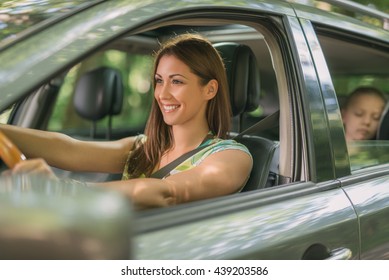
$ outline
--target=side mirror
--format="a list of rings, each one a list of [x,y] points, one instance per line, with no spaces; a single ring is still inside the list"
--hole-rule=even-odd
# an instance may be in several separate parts
[[[86,187],[81,185],[49,180],[46,178],[23,175],[25,176],[0,176],[0,259],[73,259],[77,260],[84,259],[131,259],[131,253],[131,206],[128,200],[117,192],[100,188]]]

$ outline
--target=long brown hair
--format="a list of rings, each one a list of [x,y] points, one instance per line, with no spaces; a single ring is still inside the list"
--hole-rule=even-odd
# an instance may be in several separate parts
[[[215,97],[208,101],[206,115],[210,131],[216,136],[220,138],[225,138],[230,128],[230,120],[231,112],[229,99],[228,86],[225,69],[222,59],[217,51],[208,40],[197,34],[181,34],[165,42],[155,56],[153,75],[153,86],[155,90],[155,82],[154,77],[161,58],[166,55],[172,55],[187,65],[193,73],[199,77],[201,85],[206,85],[210,80],[215,79],[218,83],[218,91]],[[143,174],[148,178],[166,150],[172,147],[173,142],[172,131],[171,127],[165,123],[160,109],[156,100],[154,98],[144,134],[148,137],[146,141],[142,143],[133,151],[128,163],[128,173],[131,178],[136,178]]]

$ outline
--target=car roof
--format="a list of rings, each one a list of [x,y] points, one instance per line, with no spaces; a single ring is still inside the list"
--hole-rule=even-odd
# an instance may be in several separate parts
[[[342,20],[343,28],[347,28],[351,31],[355,31],[356,27],[360,28],[372,26],[371,24],[361,21],[361,18],[357,19],[350,17],[350,11],[347,16],[321,9],[322,5],[310,4],[310,2],[298,0],[289,0],[285,1],[277,0],[268,1],[260,0],[248,0],[244,5],[234,1],[222,1],[202,0],[194,1],[184,0],[179,2],[168,0],[162,2],[158,0],[144,1],[117,0],[114,5],[108,6],[122,6],[124,11],[138,8],[141,11],[148,8],[153,10],[157,6],[161,7],[158,12],[165,11],[167,12],[177,10],[181,11],[198,7],[206,7],[210,12],[214,8],[222,6],[245,10],[252,10],[259,9],[277,14],[290,15],[308,19],[314,22],[321,22],[336,27],[339,20]],[[10,1],[0,4],[0,50],[18,40],[20,40],[33,34],[42,31],[50,26],[76,14],[108,1],[100,0],[75,0],[73,1],[56,1],[53,3],[46,1]],[[358,8],[368,15],[381,19],[385,23],[389,23],[389,15],[383,12],[359,5]],[[338,3],[343,7],[345,6],[342,1],[328,0],[321,1],[326,2],[331,4]],[[376,25],[376,33],[384,29]],[[363,32],[371,32],[367,27]],[[351,8],[356,9],[353,5]]]

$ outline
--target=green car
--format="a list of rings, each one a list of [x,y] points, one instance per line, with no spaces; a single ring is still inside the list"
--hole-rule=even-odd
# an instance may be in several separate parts
[[[370,140],[346,141],[341,109],[349,93],[359,86],[378,87],[385,95],[389,94],[389,14],[347,1],[304,1],[312,4],[301,4],[296,1],[265,0],[225,1],[220,0],[76,1],[7,1],[0,4],[0,123],[65,133],[74,138],[97,141],[118,139],[143,132],[153,97],[151,78],[153,55],[163,41],[175,34],[197,32],[208,38],[223,55],[230,78],[230,93],[233,112],[231,136],[242,133],[241,141],[252,151],[254,166],[248,183],[240,193],[159,209],[135,211],[129,201],[116,192],[91,189],[65,182],[70,179],[99,182],[116,178],[121,174],[81,173],[54,169],[60,181],[31,177],[0,176],[0,259],[263,259],[272,260],[299,259],[389,259],[389,120],[385,109],[380,119],[377,136]],[[243,56],[230,56],[225,46],[242,47],[249,51]],[[104,102],[92,102],[96,86],[104,91]],[[100,77],[112,74],[113,82]],[[7,171],[6,164],[0,163],[1,171]]]

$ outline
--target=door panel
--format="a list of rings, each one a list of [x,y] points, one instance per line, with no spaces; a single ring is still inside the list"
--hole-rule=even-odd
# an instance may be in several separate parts
[[[342,182],[345,186],[344,188],[351,201],[352,201],[360,221],[361,241],[361,259],[389,259],[389,178],[389,174],[366,180],[361,180],[361,177],[366,177],[367,173],[366,173],[352,179],[347,179]]]
[[[326,254],[319,256],[311,251],[307,258],[326,258],[330,256],[328,252],[344,248],[352,250],[352,258],[358,258],[359,253],[358,240],[358,229],[355,213],[347,197],[341,189],[333,189],[271,203],[268,203],[242,211],[225,214],[190,222],[191,217],[202,211],[201,207],[194,207],[192,216],[186,213],[186,222],[146,233],[138,234],[134,240],[135,258],[140,259],[300,259],[314,247],[325,248]],[[230,207],[226,206],[225,211],[217,209],[219,213],[227,213]],[[203,212],[205,217],[211,217],[212,213]],[[176,214],[175,219],[182,218]],[[261,205],[260,199],[257,205]]]

